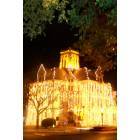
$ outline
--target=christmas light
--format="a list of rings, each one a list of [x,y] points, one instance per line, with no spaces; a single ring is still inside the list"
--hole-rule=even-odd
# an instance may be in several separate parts
[[[42,78],[41,78],[42,81],[44,81],[46,77],[46,71],[43,64],[41,64],[38,70],[38,72],[37,72],[37,81],[41,80],[39,79],[39,75],[41,75]],[[40,74],[40,73],[42,73]]]
[[[55,99],[55,100],[40,116],[39,124],[41,125],[41,120],[45,119],[46,118],[55,118],[59,117],[59,121],[64,122],[66,122],[66,118],[63,114],[69,111],[72,111],[76,116],[76,123],[80,122],[81,127],[91,127],[99,125],[106,125],[115,126],[117,125],[116,114],[117,113],[116,108],[116,103],[112,95],[112,88],[110,83],[105,83],[102,81],[97,81],[91,80],[89,79],[88,70],[87,68],[84,68],[86,73],[86,79],[81,81],[76,78],[71,69],[68,69],[69,73],[74,78],[71,80],[59,80],[55,79],[56,72],[56,68],[53,68],[53,75],[52,80],[46,80],[40,82],[39,79],[39,71],[42,70],[44,71],[44,79],[45,79],[46,73],[45,69],[43,65],[41,65],[37,74],[38,80],[37,82],[30,84],[29,94],[37,93],[38,94],[38,98],[40,97],[44,97],[48,95],[50,95],[51,99]],[[26,120],[26,125],[36,125],[36,114],[34,105],[30,102],[29,101]],[[62,56],[61,55],[60,62],[60,68],[67,68],[69,62],[68,60],[68,64],[62,62],[67,62],[68,57],[68,55],[66,59],[63,55],[68,53],[71,52],[71,55],[78,55],[78,53],[76,54],[75,51],[69,50],[65,52],[61,52]],[[73,67],[71,68],[79,68],[77,64],[75,63],[71,63]],[[45,106],[49,101],[49,97],[43,104],[42,106]],[[76,62],[78,61],[75,58]],[[96,74],[98,77],[97,73]]]
[[[66,50],[68,51],[61,51],[60,54],[61,54],[60,59],[60,63],[59,68],[63,68],[74,69],[79,69],[79,53],[76,51],[74,51],[70,49]]]

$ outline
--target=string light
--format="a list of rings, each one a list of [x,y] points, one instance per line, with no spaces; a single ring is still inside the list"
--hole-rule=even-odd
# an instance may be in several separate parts
[[[56,72],[56,68],[54,66],[53,71],[53,81],[55,78]]]
[[[61,51],[60,53],[61,57],[60,55],[60,61],[59,68],[63,68],[74,69],[79,69],[80,68],[79,63],[79,52],[69,49],[65,51]]]
[[[87,67],[83,68],[85,69],[86,76],[86,80],[87,78],[89,81],[88,71]]]
[[[42,80],[44,81],[46,78],[46,72],[45,68],[43,64],[41,64],[38,70],[37,75],[37,81],[41,80],[39,78],[40,76],[39,76],[41,72],[41,76],[42,78],[43,76]],[[42,76],[42,74],[43,74],[43,75]]]
[[[91,127],[99,125],[108,125],[115,126],[117,125],[116,114],[117,113],[116,108],[116,104],[112,97],[112,88],[110,83],[106,83],[93,80],[89,80],[88,70],[85,66],[86,79],[81,81],[77,79],[70,69],[69,71],[71,75],[72,75],[73,79],[72,81],[64,80],[59,80],[55,79],[56,72],[56,68],[54,67],[52,73],[53,71],[53,78],[52,76],[53,81],[51,80],[45,80],[42,82],[37,82],[33,83],[30,85],[29,94],[34,93],[34,92],[38,93],[38,97],[41,97],[51,93],[51,97],[54,98],[57,94],[57,98],[53,103],[46,111],[41,114],[40,115],[40,125],[42,119],[54,117],[54,118],[58,117],[62,119],[64,122],[62,115],[64,111],[73,111],[77,118],[76,120],[78,123],[78,118],[81,118],[80,125],[86,127]],[[36,116],[35,107],[29,101],[26,120],[26,125],[36,125]],[[46,71],[44,71],[44,66],[42,64],[38,70],[42,69],[45,73],[44,75],[46,76]],[[45,101],[43,105],[47,104],[48,100]],[[37,73],[37,74],[39,78],[39,72]],[[52,109],[52,105],[53,107],[53,112]],[[55,82],[55,87],[54,85]],[[53,94],[52,92],[53,89]],[[103,123],[102,121],[103,118]]]

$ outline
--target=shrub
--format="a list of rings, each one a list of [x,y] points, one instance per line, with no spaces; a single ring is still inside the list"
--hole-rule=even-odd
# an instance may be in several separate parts
[[[53,127],[51,126],[56,125],[56,120],[52,118],[47,118],[43,120],[42,119],[41,126],[46,128],[49,127]]]
[[[68,120],[68,125],[70,125],[75,126],[76,124],[75,120],[75,116],[74,112],[70,111],[69,110],[67,118]]]

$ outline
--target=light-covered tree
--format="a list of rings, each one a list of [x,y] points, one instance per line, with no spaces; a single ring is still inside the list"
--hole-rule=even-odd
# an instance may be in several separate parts
[[[43,91],[41,95],[41,85],[37,85],[35,89],[34,88],[30,90],[29,94],[28,95],[28,104],[32,104],[36,111],[36,126],[38,129],[39,125],[39,118],[42,113],[50,107],[51,107],[52,104],[57,100],[58,96],[58,94],[54,94],[56,95],[52,94],[54,93],[56,89],[55,89],[51,87],[47,87],[47,91],[46,89],[44,93]]]

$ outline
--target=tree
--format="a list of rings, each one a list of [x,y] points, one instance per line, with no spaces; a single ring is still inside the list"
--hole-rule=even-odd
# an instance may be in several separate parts
[[[23,85],[23,117],[26,118],[27,109],[28,101],[29,85],[29,84],[26,79],[26,82],[24,78]],[[25,119],[24,122],[25,124]]]
[[[117,40],[115,35],[113,35],[109,34],[108,37],[105,37],[105,35],[100,35],[98,31],[95,34],[91,33],[94,36],[84,39],[83,41],[79,41],[73,44],[72,48],[79,49],[80,51],[81,58],[84,65],[87,64],[88,66],[89,67],[93,69],[98,69],[96,68],[100,65],[102,67],[102,71],[108,71],[114,69],[116,69],[117,63],[117,57],[116,59],[117,53]],[[105,34],[105,32],[102,32],[102,34]]]
[[[84,59],[85,63],[89,63],[91,68],[96,68],[100,65],[102,67],[103,71],[107,71],[112,69],[116,69],[117,37],[116,33],[117,13],[117,0],[60,0],[24,0],[24,34],[32,39],[38,36],[46,33],[48,24],[59,23],[65,23],[71,26],[71,28],[79,30],[74,36],[79,36],[79,41],[72,45],[81,50],[82,56],[86,56],[87,59]],[[91,52],[87,54],[87,50]],[[90,56],[95,56],[93,57]]]
[[[111,69],[116,69],[117,59],[116,61],[117,49],[117,39],[116,22],[117,18],[116,17],[116,1],[114,0],[98,0],[94,6],[96,10],[95,14],[91,23],[87,28],[85,31],[83,39],[73,44],[73,48],[79,49],[81,54],[81,58],[84,57],[83,62],[84,64],[88,64],[89,67],[95,69],[100,65],[102,68],[103,72],[106,71],[113,70]]]
[[[69,111],[68,110],[67,115],[68,124],[71,125],[75,126],[76,124],[76,116],[73,111]]]
[[[65,17],[65,11],[64,11],[69,0],[61,0],[63,1],[55,0],[24,0],[23,7],[23,29],[24,35],[30,38],[31,40],[42,34],[45,35],[45,30],[47,29],[47,25],[52,23],[54,19],[58,18],[59,21],[66,21]],[[57,17],[56,11],[57,12],[59,13]]]
[[[87,29],[94,21],[94,17],[95,17],[100,13],[104,13],[108,16],[109,23],[116,23],[116,13],[116,0],[60,0],[24,0],[23,10],[24,18],[24,34],[25,34],[31,38],[35,38],[39,35],[44,34],[48,24],[51,24],[52,22],[56,22],[60,23],[65,22],[70,25],[74,28],[78,28],[79,30],[79,34],[81,38],[84,37]]]
[[[43,92],[43,96],[40,91],[41,89],[41,85],[38,85],[35,90],[31,90],[28,95],[29,100],[29,104],[30,102],[34,107],[36,111],[36,126],[38,129],[39,125],[39,120],[40,114],[41,114],[51,106],[49,105],[52,105],[56,100],[58,96],[58,95],[52,93],[54,93],[56,89],[51,88],[53,87],[48,87],[46,93]]]

